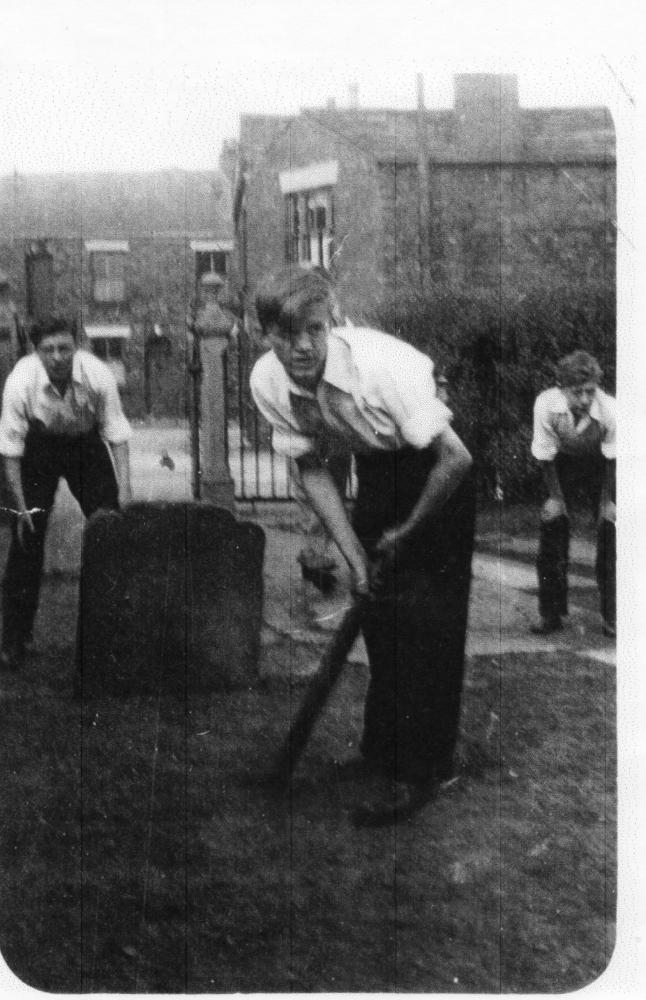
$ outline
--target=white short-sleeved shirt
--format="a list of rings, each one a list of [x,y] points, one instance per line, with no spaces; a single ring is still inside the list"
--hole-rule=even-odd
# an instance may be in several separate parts
[[[431,360],[412,346],[385,333],[368,328],[347,326],[332,329],[328,336],[327,356],[323,376],[314,394],[294,384],[272,350],[255,362],[250,381],[252,395],[260,411],[273,427],[273,444],[276,451],[295,459],[316,451],[318,441],[325,439],[342,450],[364,453],[396,450],[408,445],[420,449],[429,445],[449,424],[452,412],[437,398]]]
[[[22,457],[27,433],[31,427],[36,427],[44,433],[77,436],[97,428],[106,441],[115,444],[127,441],[131,435],[131,428],[123,412],[115,380],[107,365],[86,350],[76,350],[73,359],[72,379],[63,397],[53,385],[37,352],[19,360],[6,380],[0,422],[0,454],[9,457]]]
[[[573,454],[580,453],[600,447],[601,453],[608,459],[616,458],[616,400],[597,387],[588,415],[576,422],[562,390],[556,386],[539,393],[534,405],[533,436],[531,448],[532,455],[539,461],[551,461],[560,453]]]

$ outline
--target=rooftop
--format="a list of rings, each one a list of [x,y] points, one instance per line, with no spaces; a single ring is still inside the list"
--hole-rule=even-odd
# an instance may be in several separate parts
[[[6,238],[132,238],[140,236],[216,236],[227,239],[231,234],[231,199],[228,182],[218,171],[168,171],[128,173],[29,174],[17,173],[0,177],[0,234]]]

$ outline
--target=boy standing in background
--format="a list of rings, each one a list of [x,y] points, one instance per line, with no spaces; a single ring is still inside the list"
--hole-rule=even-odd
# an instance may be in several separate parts
[[[534,404],[532,455],[539,461],[546,495],[541,511],[539,551],[537,560],[540,620],[531,630],[546,635],[562,628],[562,617],[568,615],[567,584],[570,526],[569,512],[575,493],[583,490],[598,519],[596,573],[599,590],[604,634],[609,637],[616,636],[616,557],[615,528],[616,401],[600,389],[602,373],[597,360],[585,351],[577,350],[558,361],[556,385],[539,394]]]

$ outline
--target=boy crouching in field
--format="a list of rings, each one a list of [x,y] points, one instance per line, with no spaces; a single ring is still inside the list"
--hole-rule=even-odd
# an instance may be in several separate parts
[[[599,389],[602,373],[596,358],[579,349],[558,361],[556,386],[542,392],[535,400],[532,453],[540,464],[547,498],[542,505],[538,562],[540,621],[531,630],[540,633],[550,633],[562,627],[562,617],[568,614],[567,581],[569,546],[569,512],[574,494],[583,490],[598,519],[596,573],[600,595],[604,634],[613,638],[616,633],[615,458],[616,408],[615,399]]]
[[[437,398],[431,360],[408,344],[374,329],[333,326],[333,291],[329,277],[322,271],[292,268],[266,283],[256,300],[258,318],[271,350],[258,360],[251,375],[251,388],[257,406],[273,427],[273,446],[296,461],[305,494],[349,565],[355,593],[372,594],[361,624],[370,662],[370,681],[365,704],[361,764],[366,773],[377,774],[383,779],[375,799],[362,804],[354,816],[357,824],[391,823],[420,809],[452,775],[452,763],[458,728],[471,571],[475,508],[471,456],[451,427],[451,411]],[[355,455],[358,489],[352,523],[325,460],[330,455],[351,453]]]

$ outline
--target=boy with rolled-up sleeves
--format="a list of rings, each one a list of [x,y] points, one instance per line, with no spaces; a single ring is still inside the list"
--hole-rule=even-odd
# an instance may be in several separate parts
[[[381,776],[377,793],[355,810],[355,822],[363,826],[394,822],[418,811],[451,776],[461,697],[475,511],[471,456],[451,427],[451,411],[436,397],[432,360],[406,343],[374,329],[333,326],[332,285],[326,273],[293,267],[266,284],[256,298],[257,315],[271,350],[258,360],[251,375],[251,390],[257,406],[273,427],[273,447],[297,461],[304,493],[349,565],[354,592],[371,594],[361,625],[371,664],[359,761],[367,773]],[[355,455],[358,489],[352,520],[326,463],[326,456],[342,453]]]
[[[35,351],[19,360],[8,377],[4,389],[0,431],[0,453],[3,457],[6,484],[13,510],[12,537],[2,588],[2,646],[0,652],[0,669],[17,670],[23,663],[26,645],[31,638],[40,590],[47,525],[60,478],[64,478],[87,518],[99,508],[115,509],[131,499],[129,452],[130,426],[122,410],[116,382],[106,364],[88,352],[78,348],[75,324],[63,317],[50,316],[34,324],[30,334]]]
[[[534,404],[532,455],[540,464],[546,497],[542,506],[538,557],[537,561],[540,621],[531,628],[534,633],[549,634],[562,628],[562,618],[568,614],[567,583],[570,526],[569,511],[575,494],[583,491],[598,518],[596,574],[600,597],[604,634],[611,638],[616,635],[615,470],[616,403],[614,399],[600,388],[602,373],[597,360],[586,351],[578,350],[560,359],[557,366],[556,385],[539,394]]]

